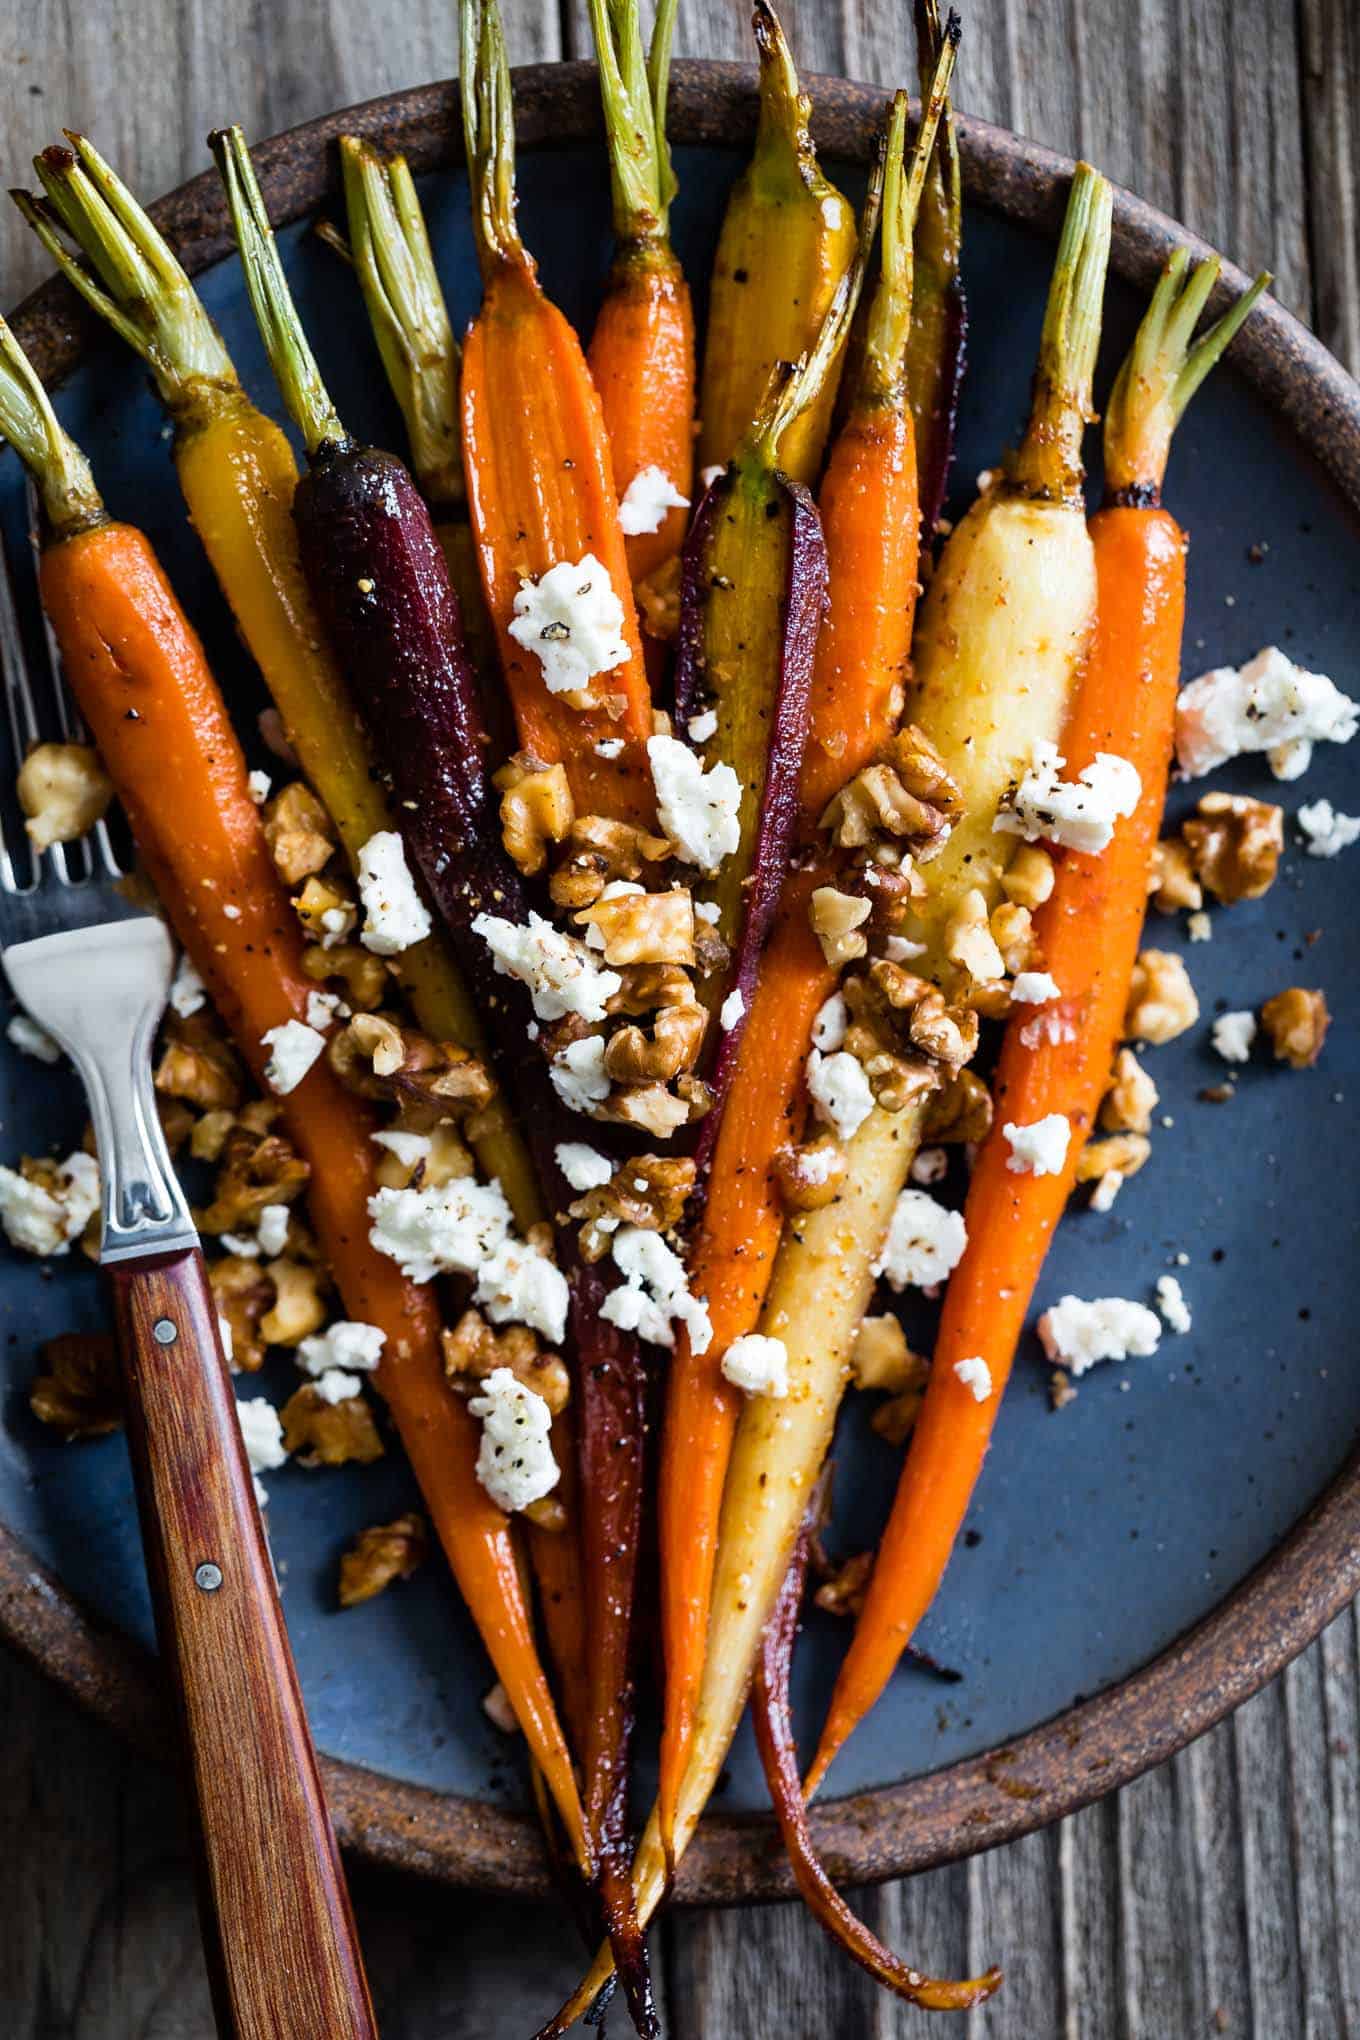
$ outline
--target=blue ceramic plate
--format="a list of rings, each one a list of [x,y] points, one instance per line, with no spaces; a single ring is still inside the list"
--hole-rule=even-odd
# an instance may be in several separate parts
[[[849,1869],[887,1872],[998,1839],[1126,1776],[1214,1717],[1302,1644],[1355,1579],[1354,1500],[1343,1489],[1325,1522],[1327,1564],[1280,1543],[1342,1471],[1360,1415],[1354,1360],[1360,1187],[1348,1140],[1360,1079],[1355,1007],[1360,931],[1350,907],[1360,847],[1331,862],[1304,856],[1291,818],[1305,798],[1360,811],[1360,747],[1321,747],[1305,781],[1285,787],[1245,762],[1214,783],[1284,802],[1289,850],[1269,896],[1213,915],[1213,941],[1185,951],[1202,1010],[1198,1027],[1145,1059],[1162,1093],[1151,1161],[1105,1217],[1075,1208],[1059,1234],[1038,1293],[1150,1297],[1156,1277],[1176,1265],[1195,1322],[1152,1358],[1097,1370],[1057,1415],[1036,1340],[1027,1335],[965,1536],[920,1641],[958,1680],[906,1667],[836,1765],[836,1786],[867,1799],[826,1815]],[[270,1526],[290,1629],[318,1746],[353,1770],[331,1772],[343,1829],[381,1854],[520,1887],[536,1876],[519,1755],[481,1712],[491,1673],[442,1566],[347,1614],[334,1605],[337,1556],[357,1531],[418,1501],[397,1449],[374,1468],[270,1475]],[[1185,673],[1243,659],[1271,641],[1360,694],[1360,535],[1353,507],[1308,447],[1323,434],[1306,383],[1324,375],[1334,466],[1355,443],[1354,392],[1283,314],[1269,314],[1270,336],[1295,349],[1250,351],[1214,374],[1178,433],[1166,499],[1192,535]],[[25,1393],[41,1338],[106,1322],[96,1276],[79,1257],[47,1267],[8,1253],[3,1262],[4,1420],[0,1438],[0,1522],[60,1588],[39,1633],[29,1600],[10,1598],[8,1626],[88,1693],[114,1665],[112,1711],[126,1713],[135,1660],[103,1640],[104,1627],[150,1645],[151,1621],[122,1438],[66,1448],[30,1418]],[[950,510],[956,515],[1022,422],[1051,259],[1061,165],[973,127],[964,137],[974,191],[965,235],[969,357]],[[161,413],[134,358],[99,335],[61,388],[60,414],[89,454],[111,510],[146,528],[199,628],[247,740],[265,698],[183,513]],[[587,331],[610,253],[604,151],[587,138],[523,151],[521,222],[551,295]],[[351,276],[300,221],[280,236],[299,304],[341,413],[358,434],[403,445]],[[1292,982],[1323,987],[1336,1017],[1320,1065],[1298,1074],[1254,1058],[1226,1105],[1201,1096],[1226,1073],[1208,1044],[1215,1011],[1253,1006]],[[872,1543],[890,1500],[899,1457],[871,1433],[863,1400],[851,1396],[838,1437],[834,1550],[849,1554]],[[3,1050],[3,1159],[74,1143],[85,1115],[73,1081]],[[674,239],[700,299],[723,206],[746,146],[680,145]],[[456,323],[479,299],[463,174],[447,164],[421,186]],[[279,410],[234,258],[206,267],[199,284],[253,396]],[[746,76],[686,65],[677,80],[676,132],[741,137],[751,102]],[[780,1889],[760,1838],[719,1826],[689,1890],[715,1895]],[[586,136],[591,118],[577,66],[521,81],[529,130]],[[797,1696],[805,1735],[820,1718],[847,1631],[813,1612],[798,1655]],[[450,153],[442,118],[408,132],[432,94],[365,112],[369,131],[402,129],[419,162]],[[1098,391],[1106,389],[1145,300],[1121,279],[1111,282]],[[1166,225],[1128,201],[1120,206],[1119,263],[1146,276]],[[766,1804],[752,1744],[742,1732],[716,1805],[735,1814]],[[879,100],[841,86],[832,97],[833,143],[860,155]],[[445,1815],[465,1799],[513,1846],[494,1862],[452,1840]],[[21,478],[8,454],[0,464],[0,510],[8,542],[22,537]],[[1212,1615],[1208,1636],[1132,1685],[1124,1683]],[[79,1619],[64,1595],[97,1620],[82,1671],[70,1654]],[[321,133],[264,165],[304,160],[322,177]],[[1185,917],[1154,921],[1152,940],[1182,950]],[[283,1361],[246,1391],[286,1394],[292,1369]],[[931,1306],[908,1311],[913,1344],[930,1341]],[[858,198],[863,171],[833,158],[827,167]],[[298,211],[297,169],[274,188]],[[1192,803],[1199,788],[1172,790],[1171,819]],[[946,1194],[963,1196],[957,1158]],[[1260,1567],[1248,1594],[1220,1607]]]

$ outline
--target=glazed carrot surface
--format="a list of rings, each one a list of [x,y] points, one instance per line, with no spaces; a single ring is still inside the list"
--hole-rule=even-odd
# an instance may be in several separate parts
[[[658,467],[682,497],[693,495],[695,340],[690,292],[670,244],[651,241],[621,249],[588,348],[589,367],[600,398],[616,490],[621,497],[637,474]],[[630,577],[635,583],[678,555],[689,523],[686,509],[671,507],[656,531],[626,536],[625,547]]]

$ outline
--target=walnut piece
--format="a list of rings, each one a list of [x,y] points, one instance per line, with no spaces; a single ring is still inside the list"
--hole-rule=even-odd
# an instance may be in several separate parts
[[[321,1393],[318,1384],[309,1381],[297,1389],[280,1411],[286,1450],[304,1467],[334,1466],[352,1462],[368,1464],[383,1456],[385,1450],[369,1403],[359,1394],[331,1403]]]
[[[1004,900],[992,912],[989,924],[991,936],[1001,954],[1006,971],[1014,975],[1039,968],[1040,959],[1034,935],[1032,914],[1029,908]]]
[[[783,1204],[789,1211],[806,1211],[824,1207],[835,1200],[846,1176],[847,1161],[844,1151],[834,1140],[826,1139],[799,1146],[787,1145],[778,1150],[773,1159],[773,1170]]]
[[[971,1070],[964,1069],[958,1072],[932,1099],[923,1130],[923,1143],[978,1145],[986,1136],[992,1123],[993,1105],[989,1089],[980,1077]]]
[[[638,881],[646,864],[660,862],[670,854],[670,841],[625,823],[594,815],[578,817],[570,829],[561,855],[549,881],[549,894],[555,904],[566,909],[582,909],[598,899],[610,881]]]
[[[688,891],[680,888],[662,893],[628,893],[600,899],[576,914],[576,920],[597,930],[603,942],[603,961],[612,968],[644,963],[693,966],[695,959],[693,899]]]
[[[559,762],[549,766],[527,753],[519,753],[494,774],[494,784],[501,790],[500,817],[503,841],[508,854],[525,876],[535,876],[546,867],[548,845],[564,841],[575,818],[575,807],[564,765]]]
[[[898,1396],[924,1387],[928,1371],[928,1361],[910,1348],[899,1320],[890,1313],[864,1317],[857,1333],[850,1361],[852,1377],[858,1387]]]
[[[871,913],[871,901],[838,890],[831,886],[820,886],[812,892],[809,910],[810,925],[819,942],[828,965],[835,968],[867,954],[868,942],[862,930]]]
[[[303,951],[302,964],[307,977],[320,984],[334,978],[343,984],[347,1001],[356,1010],[369,1011],[379,1007],[388,989],[389,975],[384,959],[358,944],[342,943],[329,948],[311,943]]]
[[[652,572],[634,583],[634,596],[642,629],[651,637],[666,642],[675,638],[679,627],[682,561],[677,553]]]
[[[1117,1052],[1110,1085],[1100,1108],[1100,1124],[1108,1132],[1129,1132],[1145,1134],[1151,1131],[1152,1114],[1159,1100],[1158,1087],[1130,1049],[1123,1047]]]
[[[618,1029],[605,1045],[605,1073],[618,1083],[667,1083],[695,1066],[707,1026],[707,1013],[697,1000],[688,977],[678,967],[654,966],[651,981],[655,988],[657,1008],[650,1035],[636,1024]],[[632,1002],[644,995],[642,984],[648,966],[635,966],[622,991]]]
[[[1055,877],[1051,855],[1040,845],[1021,844],[1001,878],[1002,889],[1008,901],[1031,910],[1042,904],[1052,893]]]
[[[1291,986],[1267,1000],[1261,1010],[1261,1023],[1271,1042],[1275,1058],[1298,1070],[1316,1063],[1321,1052],[1331,1018],[1323,991]]]
[[[437,1043],[385,1013],[358,1013],[327,1044],[327,1056],[333,1070],[347,1089],[366,1098],[391,1100],[401,1107],[403,1127],[416,1131],[427,1130],[442,1119],[457,1118],[485,1109],[495,1094],[495,1082],[485,1064],[455,1043]]]
[[[295,1346],[305,1337],[321,1329],[327,1318],[323,1292],[326,1285],[323,1273],[319,1268],[290,1257],[282,1257],[268,1263],[265,1272],[274,1290],[273,1302],[259,1321],[259,1333],[267,1344]]]
[[[232,1366],[235,1371],[254,1372],[262,1366],[265,1355],[265,1340],[260,1330],[262,1321],[274,1305],[275,1285],[258,1260],[230,1254],[210,1263],[208,1273],[217,1311],[231,1329]]]
[[[1141,951],[1135,963],[1125,1017],[1125,1038],[1161,1046],[1179,1037],[1199,1020],[1199,1005],[1183,961],[1178,954],[1151,949]]]
[[[292,900],[292,905],[306,933],[327,948],[334,949],[352,932],[358,917],[357,902],[334,878],[311,875]]]
[[[449,1122],[440,1122],[424,1134],[429,1150],[408,1161],[383,1145],[374,1173],[378,1186],[389,1188],[439,1188],[455,1180],[468,1178],[476,1173],[475,1159],[458,1128]],[[398,1122],[392,1131],[410,1131]]]
[[[1203,892],[1195,873],[1189,848],[1181,837],[1164,838],[1154,846],[1150,863],[1148,889],[1154,905],[1159,912],[1170,915],[1182,909],[1199,910],[1203,904]]]
[[[942,838],[962,803],[959,789],[934,747],[917,727],[911,724],[897,734],[877,761],[859,771],[833,798],[819,822],[840,848],[862,849],[883,836],[907,840],[922,849]]]
[[[695,1182],[696,1164],[689,1158],[643,1155],[629,1158],[620,1165],[607,1183],[587,1190],[568,1206],[568,1216],[583,1221],[579,1244],[587,1262],[600,1261],[608,1251],[613,1232],[622,1223],[656,1231],[674,1230],[679,1224]],[[602,1227],[599,1220],[613,1221]]]
[[[35,850],[42,852],[54,844],[72,842],[92,827],[106,812],[115,790],[93,747],[84,744],[47,742],[37,744],[27,755],[17,777],[17,798],[26,817],[25,829]]]
[[[234,1113],[225,1108],[215,1108],[204,1113],[196,1120],[189,1136],[190,1153],[195,1159],[212,1162],[220,1158],[227,1138],[236,1122]]]
[[[873,1568],[874,1552],[867,1550],[847,1560],[815,1590],[814,1599],[818,1607],[833,1615],[857,1617],[863,1606]]]
[[[706,1103],[696,1111],[694,1101],[679,1093],[687,1080],[681,1077],[674,1094],[661,1082],[632,1085],[613,1093],[594,1115],[631,1126],[655,1139],[670,1139],[682,1125],[700,1116],[707,1107]]]
[[[235,1112],[240,1105],[243,1087],[242,1067],[230,1047],[216,1031],[215,1024],[196,1015],[188,1020],[169,1014],[164,1025],[165,1045],[154,1077],[155,1089],[166,1096],[181,1099],[200,1110],[225,1109]]]
[[[1126,1131],[1105,1138],[1090,1140],[1084,1145],[1077,1159],[1075,1179],[1078,1184],[1101,1181],[1111,1175],[1126,1180],[1137,1173],[1150,1158],[1151,1144],[1145,1133]]]
[[[1210,791],[1200,798],[1196,815],[1183,822],[1182,833],[1199,880],[1224,904],[1261,897],[1274,882],[1283,848],[1283,812],[1280,806],[1241,795]]]
[[[275,1133],[257,1134],[238,1124],[232,1128],[224,1146],[212,1203],[196,1215],[199,1231],[211,1234],[247,1231],[253,1227],[265,1205],[291,1204],[303,1191],[310,1177],[310,1166],[296,1154],[288,1141]]]
[[[67,1442],[104,1435],[119,1428],[123,1421],[122,1384],[115,1341],[110,1333],[63,1333],[43,1343],[39,1350],[40,1367],[30,1386],[29,1405],[35,1417],[63,1434]]]
[[[566,1407],[571,1390],[568,1369],[557,1354],[542,1349],[535,1334],[525,1325],[511,1325],[495,1331],[479,1310],[468,1308],[454,1327],[441,1333],[445,1371],[450,1380],[474,1393],[486,1375],[499,1367],[508,1367],[519,1382],[541,1396],[554,1416]]]
[[[988,984],[1002,977],[1007,966],[990,928],[986,899],[981,889],[974,888],[965,892],[946,925],[944,941],[945,953],[973,983]]]
[[[338,1591],[340,1607],[351,1607],[375,1597],[396,1580],[410,1579],[425,1560],[428,1550],[428,1530],[424,1517],[411,1511],[386,1524],[365,1528],[341,1558]]]
[[[264,834],[276,868],[285,885],[292,886],[323,870],[338,846],[334,826],[320,801],[302,781],[295,781],[281,790],[266,805],[263,818]]]
[[[924,1387],[909,1389],[882,1402],[870,1417],[871,1428],[891,1446],[901,1448],[912,1433],[924,1399]]]

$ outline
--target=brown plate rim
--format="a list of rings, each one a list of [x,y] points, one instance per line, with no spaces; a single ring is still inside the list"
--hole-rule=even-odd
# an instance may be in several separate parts
[[[1246,1581],[1145,1668],[1007,1745],[900,1784],[815,1806],[813,1835],[837,1881],[861,1883],[920,1871],[1014,1839],[1072,1812],[1174,1754],[1273,1678],[1360,1589],[1360,1452]],[[551,1889],[533,1817],[399,1781],[335,1759],[322,1764],[339,1839],[363,1860],[510,1896],[542,1896]],[[166,1721],[153,1657],[84,1609],[0,1523],[0,1635],[102,1719],[151,1753],[166,1748]],[[404,151],[418,172],[462,160],[457,88],[446,82],[398,92],[306,124],[260,144],[254,153],[272,215],[281,224],[301,217],[337,193],[336,136],[355,131]],[[1325,348],[1273,299],[1266,299],[1235,345],[1234,366],[1280,416],[1360,515],[1360,390]],[[969,198],[1014,221],[1056,237],[1072,161],[990,124],[961,116],[960,137]],[[705,1819],[679,1875],[680,1902],[729,1903],[789,1897],[793,1883],[769,1819],[716,1814]],[[678,142],[732,145],[754,133],[754,67],[680,59],[672,71],[670,131]],[[523,147],[579,142],[602,133],[593,65],[573,62],[532,66],[514,73],[517,130]],[[46,381],[58,381],[74,368],[89,343],[94,323],[65,285],[53,280],[28,297],[12,323]],[[231,244],[216,176],[207,171],[152,208],[192,272],[222,258]],[[887,97],[881,88],[814,77],[815,133],[825,154],[865,162]],[[1112,267],[1146,290],[1173,245],[1206,246],[1132,193],[1116,190]],[[1243,275],[1225,263],[1221,293],[1242,288]]]

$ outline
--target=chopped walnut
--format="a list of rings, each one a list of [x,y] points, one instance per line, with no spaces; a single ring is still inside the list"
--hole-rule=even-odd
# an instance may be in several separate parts
[[[26,817],[25,829],[35,849],[41,852],[56,844],[72,842],[85,833],[104,815],[113,797],[114,786],[91,745],[48,742],[37,744],[27,756],[17,776],[17,798]]]
[[[1278,805],[1224,792],[1208,792],[1200,798],[1196,815],[1185,820],[1181,831],[1200,881],[1224,904],[1261,897],[1274,882],[1283,848],[1283,811]]]
[[[217,1108],[206,1112],[196,1120],[189,1137],[190,1152],[195,1159],[212,1162],[220,1157],[228,1136],[236,1122],[235,1115],[229,1109]]]
[[[731,950],[711,923],[696,916],[694,932],[695,966],[698,975],[706,978],[720,972],[725,974],[731,962]]]
[[[553,1534],[559,1534],[566,1529],[569,1518],[565,1504],[556,1492],[542,1496],[525,1506],[519,1513],[537,1529]]]
[[[701,1115],[707,1104],[697,1111],[694,1101],[681,1094],[682,1077],[674,1094],[661,1083],[639,1084],[614,1093],[598,1110],[597,1115],[634,1127],[654,1139],[670,1139],[681,1126]]]
[[[1109,1176],[1125,1181],[1137,1173],[1150,1158],[1151,1144],[1146,1134],[1129,1131],[1114,1134],[1106,1138],[1088,1140],[1077,1159],[1075,1180],[1079,1184],[1091,1182],[1101,1183]]]
[[[777,1151],[773,1160],[773,1170],[784,1207],[792,1211],[805,1211],[824,1207],[835,1200],[845,1179],[847,1162],[844,1150],[832,1140],[819,1140],[802,1146],[787,1145]]]
[[[828,965],[835,968],[867,954],[868,942],[862,930],[871,913],[871,902],[825,885],[815,889],[811,896],[809,912],[810,925],[819,942]]]
[[[1195,872],[1189,848],[1181,837],[1164,838],[1154,846],[1150,863],[1148,889],[1154,905],[1159,912],[1169,915],[1183,909],[1198,911],[1203,906],[1203,893]]]
[[[1078,1391],[1065,1370],[1058,1368],[1053,1370],[1049,1385],[1049,1395],[1051,1408],[1056,1412],[1066,1407],[1077,1397]]]
[[[274,1290],[273,1302],[259,1322],[259,1333],[267,1344],[295,1346],[305,1337],[321,1329],[326,1319],[323,1273],[317,1266],[306,1264],[293,1257],[282,1257],[268,1263],[265,1272]]]
[[[484,1110],[494,1095],[494,1081],[485,1063],[453,1043],[434,1043],[416,1030],[402,1026],[388,1013],[359,1013],[327,1043],[327,1056],[333,1070],[349,1090],[367,1098],[395,1100],[402,1108],[404,1127],[422,1131],[442,1119]]]
[[[292,904],[305,932],[326,948],[332,950],[338,948],[355,926],[358,915],[357,905],[352,896],[330,877],[323,878],[314,875],[308,877],[300,892],[293,897]]]
[[[575,807],[564,766],[559,762],[548,766],[526,753],[519,753],[496,772],[493,783],[501,790],[500,817],[503,841],[507,852],[524,875],[535,876],[546,867],[548,845],[564,841],[575,818]]]
[[[851,1019],[843,1047],[861,1062],[877,1104],[891,1112],[904,1110],[928,1097],[945,1077],[969,1059],[976,1046],[978,1029],[976,1014],[947,1005],[942,994],[928,982],[888,959],[874,960],[866,976],[852,976],[842,988]]]
[[[1029,909],[1008,901],[1003,901],[992,912],[989,924],[991,935],[1001,954],[1006,971],[1014,975],[1036,969],[1040,961],[1034,935],[1032,915]]]
[[[295,781],[281,790],[264,808],[263,830],[277,871],[286,885],[292,886],[323,870],[338,845],[334,827],[321,802],[302,781]]]
[[[428,1531],[424,1517],[411,1511],[386,1524],[365,1528],[341,1558],[338,1593],[340,1607],[351,1607],[375,1597],[396,1580],[410,1579],[425,1560],[428,1550]]]
[[[1128,1132],[1146,1134],[1151,1130],[1152,1114],[1159,1100],[1158,1087],[1130,1049],[1123,1047],[1117,1053],[1110,1085],[1100,1109],[1100,1123],[1107,1132]]]
[[[1021,844],[1001,878],[1002,889],[1008,901],[1031,910],[1042,904],[1052,893],[1055,877],[1051,855],[1040,845]]]
[[[333,978],[343,982],[347,1002],[358,1011],[371,1011],[380,1005],[388,989],[389,975],[384,959],[358,944],[344,943],[330,948],[309,944],[304,950],[302,960],[305,975],[319,984]]]
[[[612,1080],[621,1083],[666,1083],[695,1067],[707,1026],[707,1016],[683,971],[675,970],[658,982],[660,995],[650,1035],[635,1023],[622,1027],[611,1036],[605,1050],[605,1071]]]
[[[199,1231],[211,1234],[246,1231],[254,1225],[266,1205],[289,1204],[301,1194],[310,1177],[310,1166],[296,1154],[287,1139],[274,1133],[256,1134],[237,1124],[226,1138],[212,1203],[196,1215]]]
[[[157,1113],[168,1151],[174,1158],[190,1140],[199,1122],[187,1104],[181,1100],[160,1093],[156,1100]],[[86,1142],[88,1151],[93,1152],[93,1141]]]
[[[201,1110],[224,1109],[235,1111],[241,1102],[242,1080],[241,1066],[229,1045],[218,1035],[212,1022],[205,1022],[197,1015],[187,1020],[171,1014],[165,1022],[165,1045],[154,1077],[155,1089],[166,1096],[181,1099]]]
[[[913,1046],[950,1074],[962,1067],[975,1053],[978,1040],[977,1016],[965,1008],[947,1005],[942,993],[892,960],[877,959],[870,966],[867,979],[893,1015],[905,1015],[907,1034]],[[863,1007],[856,1004],[847,988],[846,996],[858,1018],[864,1018]]]
[[[265,1339],[261,1332],[262,1321],[272,1308],[276,1292],[274,1283],[256,1259],[236,1255],[229,1255],[210,1263],[208,1274],[217,1312],[230,1326],[233,1370],[252,1373],[262,1366],[265,1355]]]
[[[832,1615],[858,1617],[863,1606],[873,1568],[874,1552],[867,1550],[845,1561],[831,1577],[818,1586],[814,1595],[816,1605]]]
[[[993,1120],[993,1103],[988,1087],[975,1072],[963,1068],[932,1099],[923,1130],[923,1140],[939,1144],[978,1144],[986,1137]]]
[[[360,1394],[333,1403],[327,1400],[316,1383],[308,1382],[297,1389],[280,1411],[285,1448],[304,1467],[334,1466],[352,1462],[368,1464],[383,1456],[384,1448],[370,1405]]]
[[[445,1370],[451,1381],[473,1393],[488,1374],[498,1367],[508,1367],[519,1382],[542,1397],[553,1415],[559,1414],[569,1401],[570,1383],[567,1368],[558,1355],[542,1349],[534,1332],[524,1325],[511,1325],[495,1331],[478,1310],[469,1308],[454,1327],[441,1332]]]
[[[821,826],[830,831],[833,840],[840,848],[861,849],[883,836],[908,840],[919,846],[930,845],[947,833],[949,822],[961,805],[960,790],[932,745],[917,727],[911,724],[897,734],[878,761],[859,771],[835,796],[821,817]]]
[[[377,1185],[388,1188],[439,1188],[455,1180],[466,1179],[476,1173],[475,1160],[459,1129],[449,1122],[440,1122],[422,1135],[427,1147],[419,1155],[403,1159],[401,1154],[382,1145],[374,1173]],[[410,1130],[399,1125],[390,1130],[397,1132]]]
[[[671,847],[667,838],[656,836],[631,825],[596,815],[577,817],[569,832],[561,856],[549,880],[549,894],[555,904],[566,909],[581,909],[596,901],[610,881],[637,881],[642,877],[645,865],[658,863],[669,855]]]
[[[603,944],[604,962],[611,967],[645,964],[693,965],[695,961],[695,924],[691,894],[682,888],[660,893],[626,893],[596,901],[576,914],[577,921],[597,930]]]
[[[857,1334],[850,1361],[852,1377],[858,1387],[898,1396],[923,1387],[928,1373],[928,1361],[910,1348],[900,1322],[890,1313],[864,1317]]]
[[[890,864],[879,854],[868,862],[855,866],[844,876],[842,883],[846,891],[869,904],[870,914],[865,934],[882,937],[903,932],[927,892],[927,883],[908,856]]]
[[[924,1387],[908,1389],[887,1399],[875,1409],[870,1419],[871,1428],[891,1446],[899,1449],[910,1436],[924,1400]]]
[[[651,637],[668,643],[678,633],[681,596],[682,560],[677,553],[650,574],[642,577],[634,585],[634,596],[642,629]]]
[[[1261,1009],[1261,1023],[1271,1042],[1275,1057],[1296,1069],[1310,1067],[1318,1061],[1330,1022],[1330,1015],[1323,991],[1291,987],[1270,998]]]
[[[30,1409],[40,1421],[62,1432],[67,1442],[104,1435],[118,1429],[123,1421],[122,1384],[115,1341],[110,1334],[92,1332],[60,1334],[39,1347],[40,1370],[33,1380],[29,1394]]]
[[[1162,1045],[1175,1039],[1194,1025],[1199,1016],[1199,1005],[1183,961],[1178,954],[1150,949],[1141,951],[1134,966],[1124,1028],[1126,1038]]]
[[[945,954],[964,971],[974,983],[986,984],[1003,977],[1006,967],[1002,954],[991,932],[985,895],[980,889],[974,888],[965,892],[946,925],[944,941]]]
[[[693,1159],[642,1155],[627,1159],[616,1168],[610,1180],[579,1195],[568,1207],[568,1216],[583,1221],[580,1237],[581,1252],[588,1262],[599,1261],[608,1252],[612,1233],[620,1223],[660,1232],[677,1228],[695,1183],[696,1167]]]

